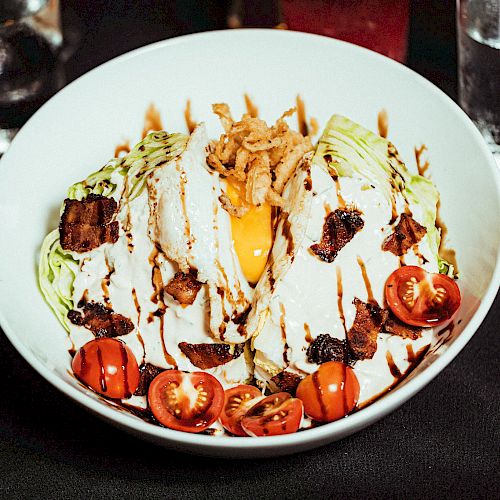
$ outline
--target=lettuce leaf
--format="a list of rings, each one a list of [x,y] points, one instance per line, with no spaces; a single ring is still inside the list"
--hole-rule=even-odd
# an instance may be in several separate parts
[[[40,289],[46,301],[52,309],[64,328],[69,332],[69,321],[66,314],[74,307],[72,298],[73,294],[73,286],[74,280],[79,269],[79,265],[69,252],[62,249],[59,239],[59,231],[56,229],[47,235],[42,244],[38,272],[39,283]]]
[[[423,225],[426,227],[430,249],[435,256],[440,272],[446,274],[453,274],[453,267],[439,256],[440,232],[436,226],[437,205],[439,198],[439,193],[431,181],[419,175],[415,175],[410,172],[399,157],[396,148],[387,140],[345,117],[338,115],[332,115],[320,139],[313,159],[314,163],[339,176],[351,177],[356,176],[366,179],[367,183],[373,185],[381,192],[390,203],[393,186],[400,190],[408,201],[421,207],[423,216]]]
[[[74,184],[68,189],[68,198],[80,200],[84,199],[90,194],[95,194],[107,197],[118,196],[131,201],[137,197],[143,192],[148,174],[156,168],[176,158],[185,150],[189,137],[178,133],[171,134],[162,131],[151,133],[134,147],[125,157],[111,159],[104,167],[88,176],[85,180]],[[41,247],[38,274],[40,289],[45,299],[65,329],[69,331],[69,321],[66,314],[74,308],[73,299],[73,284],[79,269],[79,263],[76,254],[63,250],[60,244],[59,231],[56,229],[47,235]]]
[[[148,174],[158,166],[173,160],[185,150],[189,137],[183,134],[177,133],[169,134],[163,131],[158,131],[149,134],[130,151],[127,155],[120,159],[114,158],[98,171],[91,174],[83,181],[73,184],[68,191],[68,198],[82,200],[90,194],[94,194],[111,197],[115,194],[119,183],[121,184],[127,176],[128,181],[125,185],[123,195],[131,201],[140,195],[143,191]]]

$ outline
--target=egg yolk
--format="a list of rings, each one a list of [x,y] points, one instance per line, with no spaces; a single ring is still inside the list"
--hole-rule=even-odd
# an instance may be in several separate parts
[[[272,206],[266,203],[259,206],[248,204],[245,200],[245,185],[238,181],[226,179],[226,186],[227,195],[234,206],[244,206],[249,209],[247,213],[241,217],[231,216],[232,237],[235,250],[237,254],[243,273],[248,281],[253,284],[258,281],[264,270],[273,241],[272,220]]]

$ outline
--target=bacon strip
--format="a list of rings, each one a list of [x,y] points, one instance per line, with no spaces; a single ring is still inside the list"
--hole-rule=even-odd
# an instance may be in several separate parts
[[[191,305],[193,304],[202,285],[202,283],[196,280],[194,273],[187,273],[177,272],[165,287],[165,291],[181,304],[186,305]]]
[[[302,379],[299,375],[286,371],[282,371],[276,375],[271,378],[271,380],[278,388],[281,391],[287,392],[295,396],[295,394],[297,387]]]
[[[238,344],[234,345],[233,353],[231,353],[231,346],[228,344],[215,343],[211,344],[204,343],[198,344],[193,344],[185,342],[178,343],[180,349],[189,359],[193,365],[203,370],[213,368],[228,362],[239,357],[243,351],[243,344]]]
[[[117,210],[117,204],[115,200],[98,195],[92,194],[82,201],[66,199],[64,211],[62,215],[59,227],[61,245],[63,249],[78,252],[85,252],[96,248],[105,243],[114,243],[118,240],[119,226],[117,221],[112,221],[114,215]]]
[[[154,378],[160,373],[165,370],[149,363],[144,363],[139,367],[140,374],[139,385],[133,395],[140,396],[144,396],[148,394],[149,386]]]
[[[403,256],[411,247],[419,242],[423,238],[426,233],[426,228],[422,226],[409,215],[402,213],[398,224],[394,227],[394,232],[385,239],[382,245],[382,249],[385,251],[389,251],[397,256]]]
[[[85,327],[93,333],[96,338],[107,337],[116,337],[125,335],[134,330],[134,326],[131,320],[120,314],[116,313],[111,309],[106,307],[102,303],[88,302],[83,309],[83,314],[75,310],[68,312],[68,318],[73,324]]]
[[[386,321],[388,316],[388,311],[375,304],[367,303],[355,298],[353,302],[356,308],[356,315],[352,326],[347,333],[347,339],[351,355],[356,359],[362,360],[365,359],[371,359],[377,350],[377,337]]]
[[[346,341],[337,339],[327,334],[320,334],[309,346],[306,354],[309,362],[313,363],[320,364],[330,361],[338,361],[346,363],[348,362],[348,355]]]
[[[384,331],[388,333],[413,340],[420,338],[422,333],[422,328],[420,327],[409,325],[403,322],[390,312],[389,311],[389,316],[384,325]]]
[[[363,227],[364,223],[357,210],[347,210],[337,209],[326,216],[322,237],[320,243],[311,245],[310,250],[322,260],[329,263],[333,262],[339,252],[354,236]]]

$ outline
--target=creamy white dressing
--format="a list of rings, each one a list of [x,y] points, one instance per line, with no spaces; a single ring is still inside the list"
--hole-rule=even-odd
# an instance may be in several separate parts
[[[338,179],[342,197],[347,206],[358,208],[365,225],[340,251],[332,263],[322,261],[309,250],[311,245],[320,242],[326,215],[340,206],[335,183],[329,174],[314,163],[311,167],[312,193],[299,189],[298,194],[304,199],[310,198],[310,215],[303,239],[299,242],[294,241],[294,258],[288,269],[275,283],[274,291],[268,300],[264,313],[267,318],[253,342],[256,352],[255,363],[260,367],[255,374],[265,381],[286,367],[302,375],[314,372],[319,366],[307,361],[306,351],[310,344],[306,339],[306,324],[312,339],[324,333],[344,340],[356,317],[356,309],[353,303],[355,297],[367,303],[369,296],[360,263],[364,264],[373,297],[381,307],[384,303],[384,285],[389,275],[400,266],[399,258],[390,252],[382,251],[382,243],[394,228],[388,224],[391,218],[391,206],[380,190],[367,187],[364,179],[344,177]],[[402,374],[408,366],[406,344],[412,343],[416,352],[419,348],[430,343],[432,332],[428,329],[420,340],[414,341],[384,334],[379,336],[377,352],[373,359],[358,362],[353,366],[361,386],[360,402],[366,401],[383,390],[395,381],[389,369],[385,353],[389,351]],[[417,253],[424,256],[429,262],[425,263],[412,249],[403,257],[407,265],[418,265],[431,272],[437,272],[437,262],[430,251],[426,235],[418,245]],[[415,220],[422,223],[420,207],[409,205]],[[405,200],[398,193],[396,203],[399,213],[404,212]],[[295,210],[292,205],[289,219],[293,230]],[[294,177],[291,182],[299,185],[304,181],[300,175]],[[337,285],[337,272],[341,274],[341,299]],[[279,225],[276,239],[284,239]],[[344,322],[339,306],[339,299],[343,312]]]
[[[148,181],[148,188],[130,203],[122,194],[127,191],[122,175],[112,180],[119,185],[114,196],[120,205],[117,219],[120,224],[119,238],[115,244],[105,244],[85,254],[73,253],[80,261],[80,270],[74,281],[73,301],[75,305],[82,299],[104,304],[132,321],[135,329],[130,333],[120,337],[133,352],[139,364],[145,362],[163,368],[176,368],[190,372],[199,371],[179,349],[178,344],[184,342],[196,344],[216,342],[209,328],[211,305],[208,292],[210,284],[203,285],[192,306],[183,307],[166,293],[161,293],[159,303],[153,280],[153,267],[160,270],[162,284],[166,285],[179,269],[181,258],[176,262],[157,250],[152,239],[158,235],[158,227],[151,225],[150,204],[158,202],[157,183],[153,175]],[[250,301],[251,290],[242,276],[241,270],[236,268],[231,241],[229,216],[220,208],[216,221],[219,230],[214,234],[213,205],[219,205],[217,193],[220,189],[218,176],[212,176],[204,169],[205,155],[205,144],[194,141],[187,148],[199,148],[192,160],[190,176],[184,175],[184,192],[188,193],[186,210],[189,215],[190,232],[195,260],[188,265],[196,264],[201,276],[206,280],[213,277],[214,259],[219,258],[227,274],[229,283],[235,288],[239,285]],[[228,363],[206,371],[216,376],[226,388],[247,381],[251,378],[252,366],[243,354]],[[165,202],[181,211],[170,210],[170,217],[161,223],[161,231],[170,231],[168,241],[172,241],[171,234],[184,234],[186,223],[178,192],[166,191]],[[95,336],[84,327],[71,324],[70,335],[76,350]],[[183,156],[161,168],[169,181],[169,172],[184,168]],[[144,398],[134,397],[127,402],[144,408]],[[177,247],[180,253],[187,255],[188,243],[179,236],[185,247]],[[210,207],[207,221],[202,216],[202,210],[208,203]],[[202,196],[206,200],[197,207],[195,200]],[[202,245],[207,245],[207,251],[202,252]],[[237,285],[243,279],[244,283]]]
[[[150,205],[154,214],[151,232],[167,257],[176,262],[183,273],[195,268],[198,274],[198,280],[207,284],[207,297],[210,303],[210,331],[215,338],[229,342],[240,343],[247,338],[237,331],[238,325],[231,320],[236,316],[244,312],[250,305],[252,292],[243,274],[232,243],[230,218],[228,213],[222,209],[219,198],[222,194],[219,175],[206,169],[206,149],[208,141],[204,125],[199,125],[190,137],[187,149],[176,161],[174,169],[170,164],[156,169],[148,183],[151,193]]]

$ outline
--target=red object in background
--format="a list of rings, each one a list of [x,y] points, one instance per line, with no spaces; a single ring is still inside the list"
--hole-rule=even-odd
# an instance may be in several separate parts
[[[402,62],[406,60],[409,19],[409,0],[281,0],[282,13],[288,28],[293,30],[319,34],[339,39],[365,47]]]

